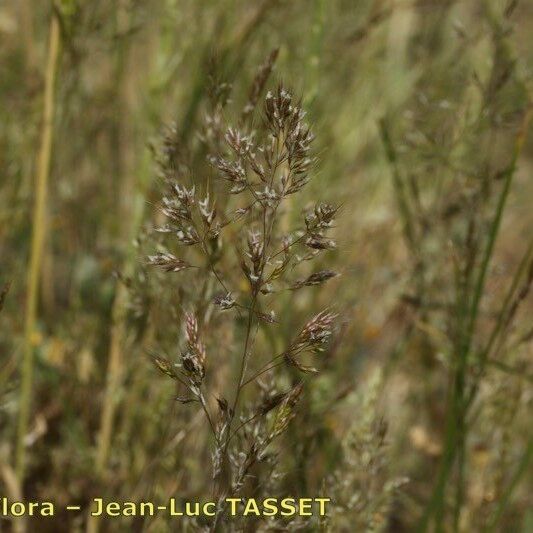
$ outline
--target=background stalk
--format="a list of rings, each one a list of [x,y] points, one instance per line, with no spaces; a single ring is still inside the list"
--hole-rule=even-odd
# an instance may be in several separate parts
[[[25,472],[26,461],[25,450],[25,438],[28,428],[31,408],[34,358],[34,338],[37,315],[39,284],[45,240],[46,207],[53,137],[53,125],[55,101],[55,83],[57,75],[60,44],[60,30],[58,16],[55,10],[51,15],[49,35],[48,56],[45,77],[43,113],[41,129],[41,140],[37,163],[36,190],[33,211],[33,231],[28,274],[25,320],[24,348],[21,375],[19,414],[16,448],[16,469],[18,480],[22,482]]]
[[[130,67],[131,55],[128,32],[131,24],[127,3],[121,0],[117,2],[116,12],[117,32],[123,41],[118,48],[116,69],[117,91],[120,103],[115,116],[118,123],[118,134],[116,140],[117,167],[120,179],[117,201],[120,214],[117,237],[117,241],[125,256],[122,263],[122,273],[127,276],[131,269],[132,256],[131,241],[137,226],[131,223],[134,209],[136,174],[133,163],[137,155],[128,149],[132,139],[132,128],[131,116],[134,111],[132,80]],[[125,313],[127,308],[128,294],[127,288],[122,280],[117,279],[111,314],[111,323],[105,386],[102,402],[94,465],[97,478],[101,481],[105,480],[113,434],[115,417],[119,402],[124,374],[123,350],[126,339]],[[88,516],[87,532],[96,533],[100,528],[100,517]]]

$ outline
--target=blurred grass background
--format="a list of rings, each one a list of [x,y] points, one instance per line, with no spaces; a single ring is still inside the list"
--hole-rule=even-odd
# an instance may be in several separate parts
[[[356,392],[376,367],[384,370],[379,412],[389,422],[387,475],[409,477],[382,522],[389,531],[414,531],[426,508],[445,449],[448,336],[445,321],[430,314],[430,299],[445,301],[454,289],[447,273],[454,256],[446,247],[455,230],[437,222],[440,210],[477,187],[471,181],[485,173],[498,189],[498,174],[510,161],[529,101],[533,60],[533,5],[527,1],[339,0],[185,0],[45,1],[19,0],[0,3],[0,164],[0,282],[12,282],[0,319],[0,455],[2,494],[85,505],[95,493],[128,500],[205,496],[207,451],[202,420],[171,400],[173,391],[154,371],[145,352],[156,344],[171,345],[176,340],[157,294],[130,290],[113,273],[135,278],[142,260],[134,243],[155,215],[160,186],[151,148],[163,126],[175,121],[192,167],[202,171],[204,155],[194,142],[207,112],[213,80],[233,85],[233,99],[242,101],[257,67],[273,49],[280,48],[274,75],[301,96],[317,138],[320,171],[305,195],[343,204],[337,232],[339,247],[332,259],[343,275],[312,297],[323,306],[333,302],[343,311],[343,335],[338,352],[330,359],[305,403],[306,415],[289,431],[288,443],[306,450],[289,462],[286,487],[290,494],[318,494],[324,477],[342,464],[341,442],[359,415]],[[479,413],[467,440],[468,463],[460,524],[441,516],[442,529],[531,531],[531,405],[531,338],[506,351],[499,368],[488,368],[482,387]],[[476,333],[481,341],[487,338],[493,309],[497,309],[531,240],[533,224],[532,139],[525,136],[483,293],[486,314]],[[412,196],[421,202],[420,230],[410,248],[394,173],[379,124],[385,124],[397,157],[398,172],[419,191]],[[28,279],[36,228],[42,232],[42,253],[36,263],[35,319],[27,322],[31,285]],[[48,523],[30,523],[29,530],[55,531],[84,529],[85,516],[64,515]],[[41,216],[34,207],[39,183],[47,173],[41,156],[47,123],[51,133],[49,175]],[[33,379],[27,380],[29,413],[19,456],[24,360],[33,367]],[[293,299],[285,336],[308,315],[309,295]],[[415,249],[426,264],[426,282],[414,296],[425,301],[418,309],[409,298],[416,273]],[[533,307],[525,297],[512,333],[521,338],[528,335]],[[165,523],[116,523],[110,530],[164,530]],[[495,109],[489,124],[469,120],[484,101],[487,109]],[[479,213],[480,236],[488,234],[484,214],[495,211],[490,201]],[[51,69],[55,78],[48,86],[51,122],[42,119]],[[58,61],[51,61],[50,35],[57,32]],[[515,470],[524,471],[514,485]]]

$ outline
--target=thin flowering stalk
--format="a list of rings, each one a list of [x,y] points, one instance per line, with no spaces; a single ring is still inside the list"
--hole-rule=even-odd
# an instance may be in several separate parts
[[[251,329],[253,321],[253,317],[256,311],[255,306],[257,302],[258,292],[260,288],[260,282],[262,281],[266,262],[266,251],[271,239],[272,232],[275,219],[275,215],[280,202],[277,203],[273,211],[269,230],[267,235],[267,207],[263,205],[263,241],[261,261],[261,267],[257,286],[254,290],[250,307],[243,353],[240,370],[237,390],[233,404],[233,413],[235,413],[244,381],[249,354],[248,349]],[[276,161],[271,171],[270,184],[271,188],[279,162],[279,137],[276,141],[275,157]],[[230,430],[232,421],[230,420]]]
[[[249,378],[242,384],[242,388],[243,388],[250,383],[254,382],[255,381],[261,376],[270,371],[280,366],[285,363],[282,361],[275,364],[267,365],[266,365],[259,371],[255,374]],[[281,354],[274,359],[276,359],[281,357],[285,354]],[[271,363],[274,361],[272,359]]]

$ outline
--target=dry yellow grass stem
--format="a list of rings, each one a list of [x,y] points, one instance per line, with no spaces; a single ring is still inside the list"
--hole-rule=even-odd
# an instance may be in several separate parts
[[[56,13],[51,16],[48,55],[45,77],[43,117],[41,133],[41,141],[38,158],[37,166],[36,189],[33,212],[33,229],[30,260],[28,274],[25,325],[24,348],[21,375],[20,404],[16,450],[16,472],[19,480],[23,480],[25,467],[25,454],[24,441],[28,427],[30,414],[33,371],[33,345],[32,341],[37,314],[39,279],[41,270],[45,235],[45,214],[53,135],[54,99],[54,89],[58,66],[60,43],[60,28]]]

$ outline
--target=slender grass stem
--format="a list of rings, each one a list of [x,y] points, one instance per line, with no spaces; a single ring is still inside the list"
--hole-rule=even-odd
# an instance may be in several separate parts
[[[39,284],[45,240],[45,227],[46,207],[53,139],[53,124],[55,108],[55,84],[58,70],[61,39],[58,15],[54,11],[51,15],[49,36],[48,53],[45,77],[43,115],[41,129],[41,140],[37,163],[36,190],[33,211],[33,230],[28,275],[25,320],[24,347],[22,365],[17,439],[16,446],[16,472],[20,483],[24,478],[26,464],[25,441],[29,423],[32,395],[34,355],[34,338],[37,315]]]
[[[124,346],[126,335],[125,310],[128,299],[128,290],[125,284],[118,282],[111,310],[111,324],[105,387],[103,396],[99,430],[97,437],[95,460],[94,464],[96,476],[101,480],[105,477],[109,455],[111,448],[116,412],[120,397],[124,368]],[[132,154],[126,149],[131,139],[131,127],[129,116],[132,112],[131,78],[128,71],[129,41],[125,40],[118,49],[116,65],[117,86],[121,112],[117,117],[118,126],[117,135],[117,166],[122,176],[120,202],[121,223],[118,236],[120,242],[124,241],[129,243],[135,228],[126,223],[134,214],[132,207],[132,182],[134,176]],[[116,12],[116,25],[119,32],[125,31],[130,25],[130,15],[125,2],[118,2]],[[87,523],[87,533],[97,533],[100,528],[100,517],[89,516]],[[123,269],[129,270],[133,259],[129,256],[124,259]]]
[[[489,265],[494,252],[494,248],[506,203],[529,122],[530,111],[528,109],[516,142],[512,160],[505,173],[503,187],[500,193],[490,228],[487,242],[477,277],[471,291],[467,284],[464,288],[467,294],[471,293],[471,303],[467,313],[459,312],[460,322],[466,317],[466,331],[461,335],[462,339],[458,348],[459,357],[453,380],[452,395],[449,400],[448,417],[444,458],[431,500],[426,508],[418,527],[418,531],[426,531],[433,517],[435,517],[436,532],[442,531],[446,486],[456,460],[458,457],[458,475],[456,487],[456,500],[454,514],[454,527],[457,532],[459,527],[460,509],[463,498],[463,485],[465,454],[466,426],[465,421],[472,403],[479,387],[479,376],[467,392],[466,385],[466,377],[467,365],[480,308],[481,299],[484,292]],[[468,299],[461,298],[461,309]]]
[[[244,382],[242,386],[243,387],[250,383],[254,381],[262,375],[275,368],[278,367],[283,364],[283,361],[276,363],[269,366],[264,367],[258,372]]]
[[[489,231],[489,235],[479,274],[475,288],[470,315],[469,332],[470,338],[475,330],[476,321],[478,316],[480,301],[483,294],[488,269],[493,253],[497,235],[498,235],[504,210],[511,186],[516,169],[518,158],[521,152],[522,141],[519,138],[516,144],[515,150],[512,161],[505,174],[503,189],[500,195],[495,214]]]
[[[503,189],[500,195],[495,214],[489,233],[489,236],[485,252],[480,269],[480,273],[475,288],[470,316],[469,329],[469,339],[473,336],[478,315],[480,302],[483,292],[488,269],[493,252],[495,243],[499,230],[506,202],[522,149],[531,116],[531,106],[527,111],[523,120],[521,129],[517,137],[512,160],[504,176],[504,182]],[[488,347],[490,351],[484,351],[479,362],[481,371],[477,379],[470,388],[466,402],[466,408],[468,409],[475,399],[479,386],[479,378],[485,365],[492,346],[491,338]]]

